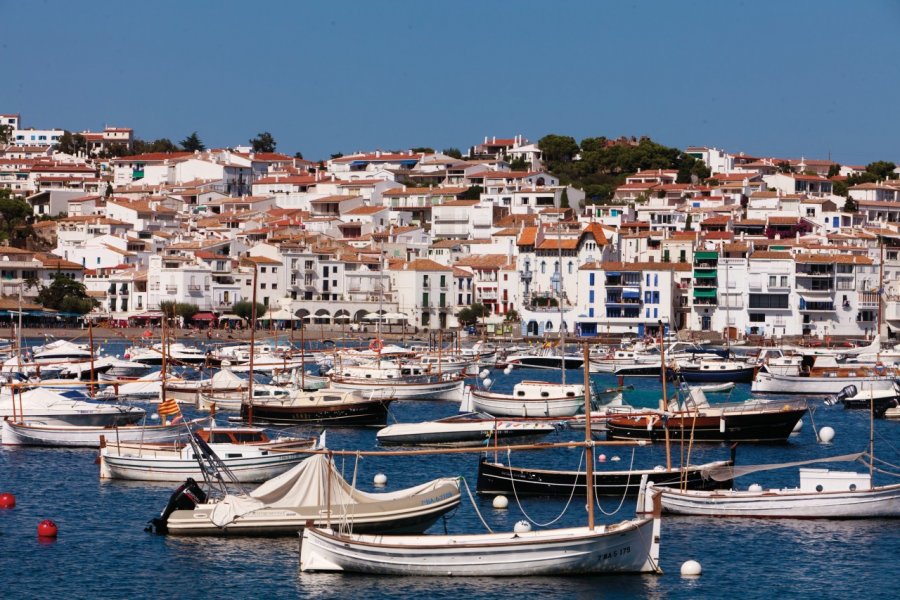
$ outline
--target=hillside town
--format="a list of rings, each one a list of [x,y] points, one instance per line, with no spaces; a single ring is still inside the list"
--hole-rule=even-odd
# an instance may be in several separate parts
[[[257,317],[271,327],[290,327],[294,316],[304,323],[359,329],[378,321],[413,332],[476,326],[520,336],[555,337],[562,326],[569,337],[657,335],[660,326],[733,339],[806,336],[810,339],[892,337],[900,324],[900,169],[892,168],[882,180],[847,185],[868,167],[805,157],[754,156],[699,145],[682,151],[705,165],[711,175],[682,182],[676,169],[642,169],[628,174],[609,199],[598,202],[548,169],[541,145],[519,136],[476,139],[465,152],[448,154],[430,149],[394,150],[368,149],[316,162],[246,145],[202,150],[134,153],[134,130],[123,126],[79,133],[85,143],[72,154],[59,150],[66,130],[25,127],[20,114],[1,114],[7,143],[0,147],[0,191],[29,204],[29,236],[12,236],[0,247],[2,310],[24,305],[47,317],[56,311],[38,305],[39,292],[61,276],[83,284],[94,304],[89,317],[116,326],[159,323],[164,302],[196,306],[186,325],[217,327],[234,316],[233,306],[254,296],[267,310]],[[609,144],[636,144],[635,139],[619,139]],[[834,190],[843,183],[847,196]]]

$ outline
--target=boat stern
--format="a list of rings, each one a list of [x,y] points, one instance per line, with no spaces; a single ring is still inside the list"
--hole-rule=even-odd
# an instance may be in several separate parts
[[[299,567],[301,572],[336,572],[344,570],[341,566],[329,559],[329,554],[325,547],[323,538],[318,534],[318,530],[314,528],[313,524],[311,520],[299,534],[300,544],[300,554]],[[325,533],[332,534],[331,530],[325,529]]]

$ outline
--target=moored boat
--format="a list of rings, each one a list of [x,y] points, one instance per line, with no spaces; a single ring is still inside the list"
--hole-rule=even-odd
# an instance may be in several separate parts
[[[278,396],[264,397],[256,393],[257,387],[254,387],[254,395],[252,405],[246,402],[240,406],[242,420],[276,425],[323,424],[334,426],[361,426],[382,425],[386,423],[389,404],[395,399],[385,395],[384,391],[377,393],[373,391],[365,393],[335,389],[326,389],[310,391],[294,390]]]
[[[437,420],[417,423],[397,423],[379,430],[376,435],[377,442],[382,445],[453,446],[479,446],[490,440],[523,442],[542,437],[557,430],[553,424],[544,422],[496,419],[486,414],[468,413]]]
[[[17,445],[55,447],[87,447],[100,448],[102,438],[116,442],[157,444],[184,441],[189,434],[187,427],[200,422],[152,425],[94,426],[48,425],[30,421],[18,422],[8,417],[3,420],[2,429],[3,445]]]
[[[523,381],[514,385],[512,393],[506,394],[468,387],[460,411],[467,412],[473,410],[500,417],[571,417],[584,407],[584,384],[564,384],[539,381]]]

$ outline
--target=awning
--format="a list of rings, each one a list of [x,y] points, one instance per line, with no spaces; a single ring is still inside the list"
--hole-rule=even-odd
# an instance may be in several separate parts
[[[210,312],[200,312],[195,314],[192,318],[192,320],[197,321],[212,321],[217,319],[214,314]]]
[[[702,251],[698,252],[695,252],[694,255],[695,260],[713,260],[719,258],[718,252],[712,251]]]
[[[152,311],[133,316],[130,318],[137,319],[155,319],[164,317],[162,311]]]
[[[625,288],[622,293],[622,297],[631,299],[640,298],[640,290],[636,288]]]
[[[245,321],[245,319],[244,318],[234,314],[224,314],[219,317],[220,322],[222,320],[226,320]]]
[[[696,298],[715,298],[717,295],[717,289],[693,289],[693,296]]]
[[[696,278],[716,278],[717,274],[716,270],[695,270],[693,276]]]
[[[608,276],[619,276],[622,274],[619,272],[611,271],[607,271],[606,274]]]

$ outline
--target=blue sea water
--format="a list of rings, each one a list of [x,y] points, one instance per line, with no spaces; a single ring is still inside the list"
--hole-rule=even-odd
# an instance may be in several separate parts
[[[762,598],[785,597],[844,598],[863,595],[867,598],[896,598],[896,551],[900,544],[900,520],[838,521],[752,520],[664,517],[661,558],[664,575],[498,579],[402,578],[298,573],[298,539],[179,538],[144,533],[144,524],[162,509],[175,485],[99,481],[96,451],[5,447],[0,448],[0,490],[15,493],[18,507],[0,512],[0,579],[3,598],[64,597],[68,598],[253,597],[284,598],[409,598],[486,600],[500,597],[585,598]],[[809,416],[804,417],[804,427],[788,444],[739,447],[738,463],[751,464],[800,460],[864,450],[868,444],[869,422],[867,413],[813,402],[816,427],[831,426],[838,432],[831,445],[816,442]],[[349,480],[355,467],[360,488],[371,489],[374,474],[387,473],[389,491],[441,476],[463,475],[474,492],[478,458],[473,455],[378,457],[336,459]],[[478,509],[494,530],[510,530],[525,510],[535,521],[551,521],[564,509],[565,499],[511,498],[508,511],[493,510],[490,498],[476,497]],[[391,410],[398,421],[416,421],[448,416],[457,410],[451,402],[397,402]],[[555,450],[514,454],[514,464],[575,469],[581,460],[581,450]],[[900,465],[900,422],[876,421],[876,450],[880,458]],[[329,446],[335,449],[375,449],[375,429],[333,429],[328,432]],[[469,501],[431,532],[477,532],[484,531]],[[625,400],[637,405],[655,405],[660,391],[658,380],[635,378]],[[755,482],[768,486],[797,485],[796,468],[777,472],[757,473],[737,482],[741,488]],[[556,373],[521,370],[507,376],[494,371],[495,389],[508,389],[519,379],[556,378]],[[598,468],[622,468],[632,461],[631,448],[599,448],[608,457]],[[665,462],[664,448],[656,445],[634,450],[635,465],[651,466]],[[729,449],[723,445],[700,445],[691,453],[691,463],[728,457]],[[570,526],[585,523],[584,502],[575,499],[555,526]],[[35,536],[38,522],[51,517],[61,529],[57,541],[43,542]],[[703,575],[693,580],[680,577],[680,563],[693,558],[703,564]],[[628,498],[612,520],[632,517],[635,503]],[[562,431],[549,440],[579,439],[581,432]],[[612,377],[594,376],[598,388],[616,384]],[[750,386],[739,386],[732,399],[748,398]],[[619,499],[603,499],[603,509],[612,513]],[[673,460],[680,460],[681,447],[673,446]],[[122,347],[112,341],[107,348],[121,353]]]

